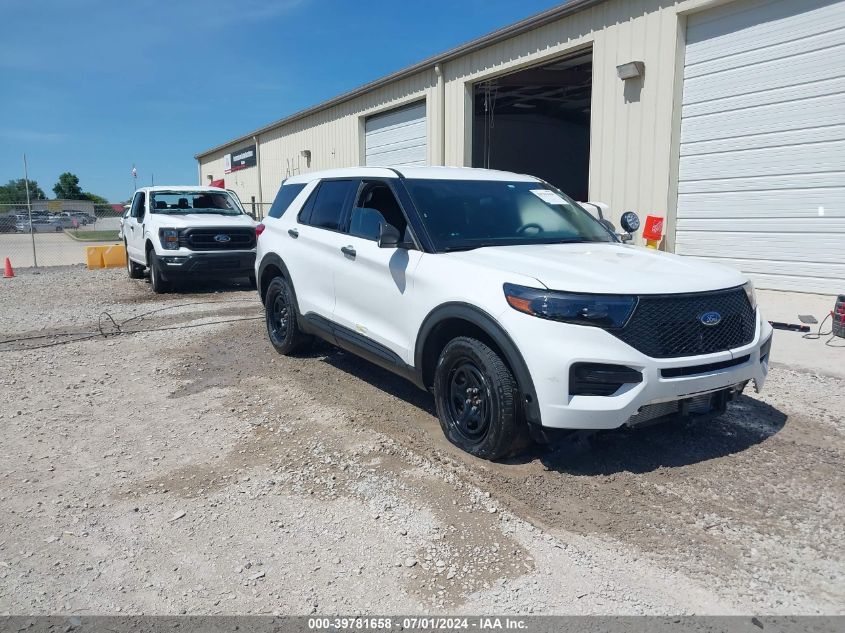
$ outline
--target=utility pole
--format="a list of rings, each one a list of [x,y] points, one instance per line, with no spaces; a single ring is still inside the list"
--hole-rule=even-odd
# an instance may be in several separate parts
[[[25,175],[25,184],[27,203],[31,241],[32,245],[33,263],[34,267],[38,268],[34,234],[34,228],[32,222],[32,212],[28,180],[28,169],[26,155],[23,153],[23,159]]]

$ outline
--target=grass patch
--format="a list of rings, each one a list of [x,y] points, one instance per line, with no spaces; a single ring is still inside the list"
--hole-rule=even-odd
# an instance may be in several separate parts
[[[65,233],[74,239],[81,241],[119,241],[118,232],[117,230],[65,230]]]

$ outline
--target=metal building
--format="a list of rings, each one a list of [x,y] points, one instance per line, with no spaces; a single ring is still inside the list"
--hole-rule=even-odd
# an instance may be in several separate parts
[[[845,236],[845,0],[571,0],[566,3],[434,57],[197,155],[200,182],[221,179],[246,202],[271,203],[284,177],[305,171],[356,165],[463,165],[505,169],[539,175],[577,199],[607,202],[616,221],[624,210],[666,217],[665,249],[739,267],[761,287],[828,293],[843,292]]]

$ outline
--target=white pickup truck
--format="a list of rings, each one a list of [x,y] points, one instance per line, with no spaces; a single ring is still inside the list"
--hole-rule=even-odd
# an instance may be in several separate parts
[[[127,254],[127,269],[130,278],[141,279],[148,269],[153,292],[160,293],[169,291],[173,282],[193,278],[245,278],[255,285],[254,268],[256,245],[255,222],[243,209],[236,196],[225,189],[205,187],[175,186],[144,187],[136,191],[128,215],[123,223],[122,232]]]

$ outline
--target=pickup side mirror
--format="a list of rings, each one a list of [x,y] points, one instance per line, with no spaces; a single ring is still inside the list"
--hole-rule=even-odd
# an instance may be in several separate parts
[[[379,231],[377,243],[379,248],[395,248],[399,246],[401,240],[401,236],[398,229],[389,223],[381,222],[379,225]]]

